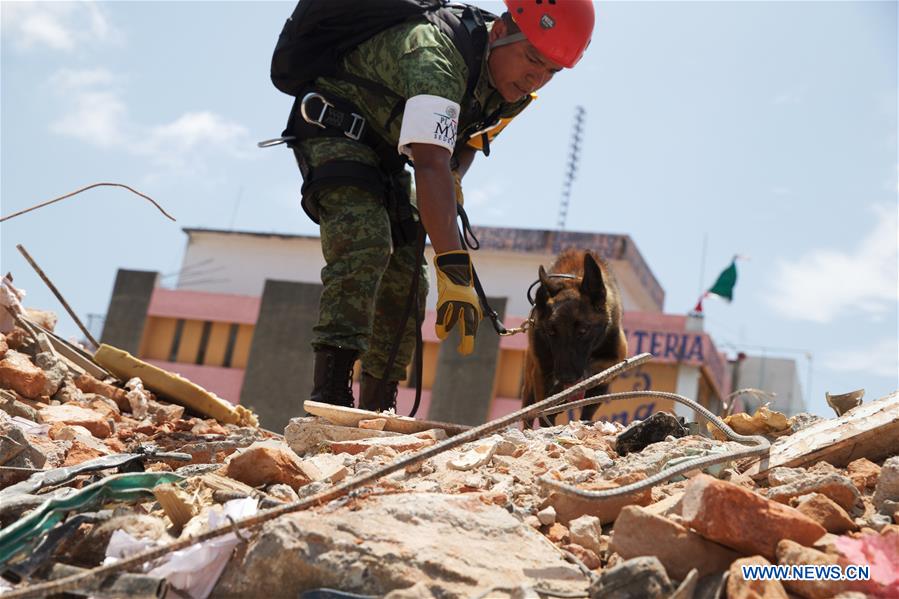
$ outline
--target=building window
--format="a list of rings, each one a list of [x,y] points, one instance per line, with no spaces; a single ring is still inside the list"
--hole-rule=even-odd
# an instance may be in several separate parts
[[[232,323],[229,330],[227,344],[223,361],[223,367],[230,368],[231,366],[239,329],[239,325],[236,323]]]
[[[200,365],[204,364],[208,344],[212,327],[212,321],[205,321],[203,324],[199,346],[194,364]]]
[[[170,362],[176,362],[185,323],[185,319],[178,319],[176,323],[175,329],[169,353],[168,360]]]

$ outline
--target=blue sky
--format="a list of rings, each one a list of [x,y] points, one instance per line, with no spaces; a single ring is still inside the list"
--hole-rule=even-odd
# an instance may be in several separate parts
[[[664,288],[666,312],[686,312],[735,253],[743,255],[734,303],[706,300],[706,327],[721,347],[797,358],[804,393],[811,372],[811,411],[827,415],[823,394],[866,387],[869,400],[899,388],[897,225],[897,8],[896,2],[610,2],[600,4],[594,41],[577,69],[560,74],[541,92],[539,100],[500,137],[489,159],[479,158],[465,182],[466,206],[475,224],[531,228],[555,227],[575,105],[586,108],[584,141],[567,220],[568,229],[630,234]],[[292,101],[268,81],[268,61],[278,33],[293,4],[288,2],[176,2],[40,3],[2,2],[0,213],[4,215],[97,181],[123,182],[151,195],[179,220],[172,224],[147,203],[121,190],[95,190],[0,225],[0,264],[28,294],[28,304],[57,311],[62,333],[75,337],[77,330],[14,247],[22,242],[81,315],[105,313],[117,267],[176,272],[184,250],[184,226],[316,234],[298,207],[299,176],[288,150],[257,150],[254,142],[279,135]],[[703,238],[708,238],[704,279],[700,282]],[[476,2],[498,13],[499,2]]]

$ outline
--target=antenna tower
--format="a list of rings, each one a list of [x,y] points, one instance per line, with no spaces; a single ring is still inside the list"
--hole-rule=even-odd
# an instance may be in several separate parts
[[[570,148],[563,185],[557,224],[558,231],[561,233],[565,228],[572,187],[577,171],[580,153],[585,114],[585,109],[579,105],[575,107],[575,112],[571,138]]]

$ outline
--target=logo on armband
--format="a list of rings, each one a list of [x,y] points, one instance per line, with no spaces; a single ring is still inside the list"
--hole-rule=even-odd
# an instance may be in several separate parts
[[[437,118],[434,134],[434,139],[454,147],[456,140],[458,121],[457,122],[458,110],[453,106],[448,106],[444,114],[438,113],[434,113]]]

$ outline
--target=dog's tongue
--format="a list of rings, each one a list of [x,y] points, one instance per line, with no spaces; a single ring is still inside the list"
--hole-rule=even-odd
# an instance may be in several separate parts
[[[584,398],[586,392],[582,391],[570,397],[569,397],[567,401],[570,402],[578,401]],[[564,387],[564,391],[568,389],[575,385],[577,383],[572,383]]]

